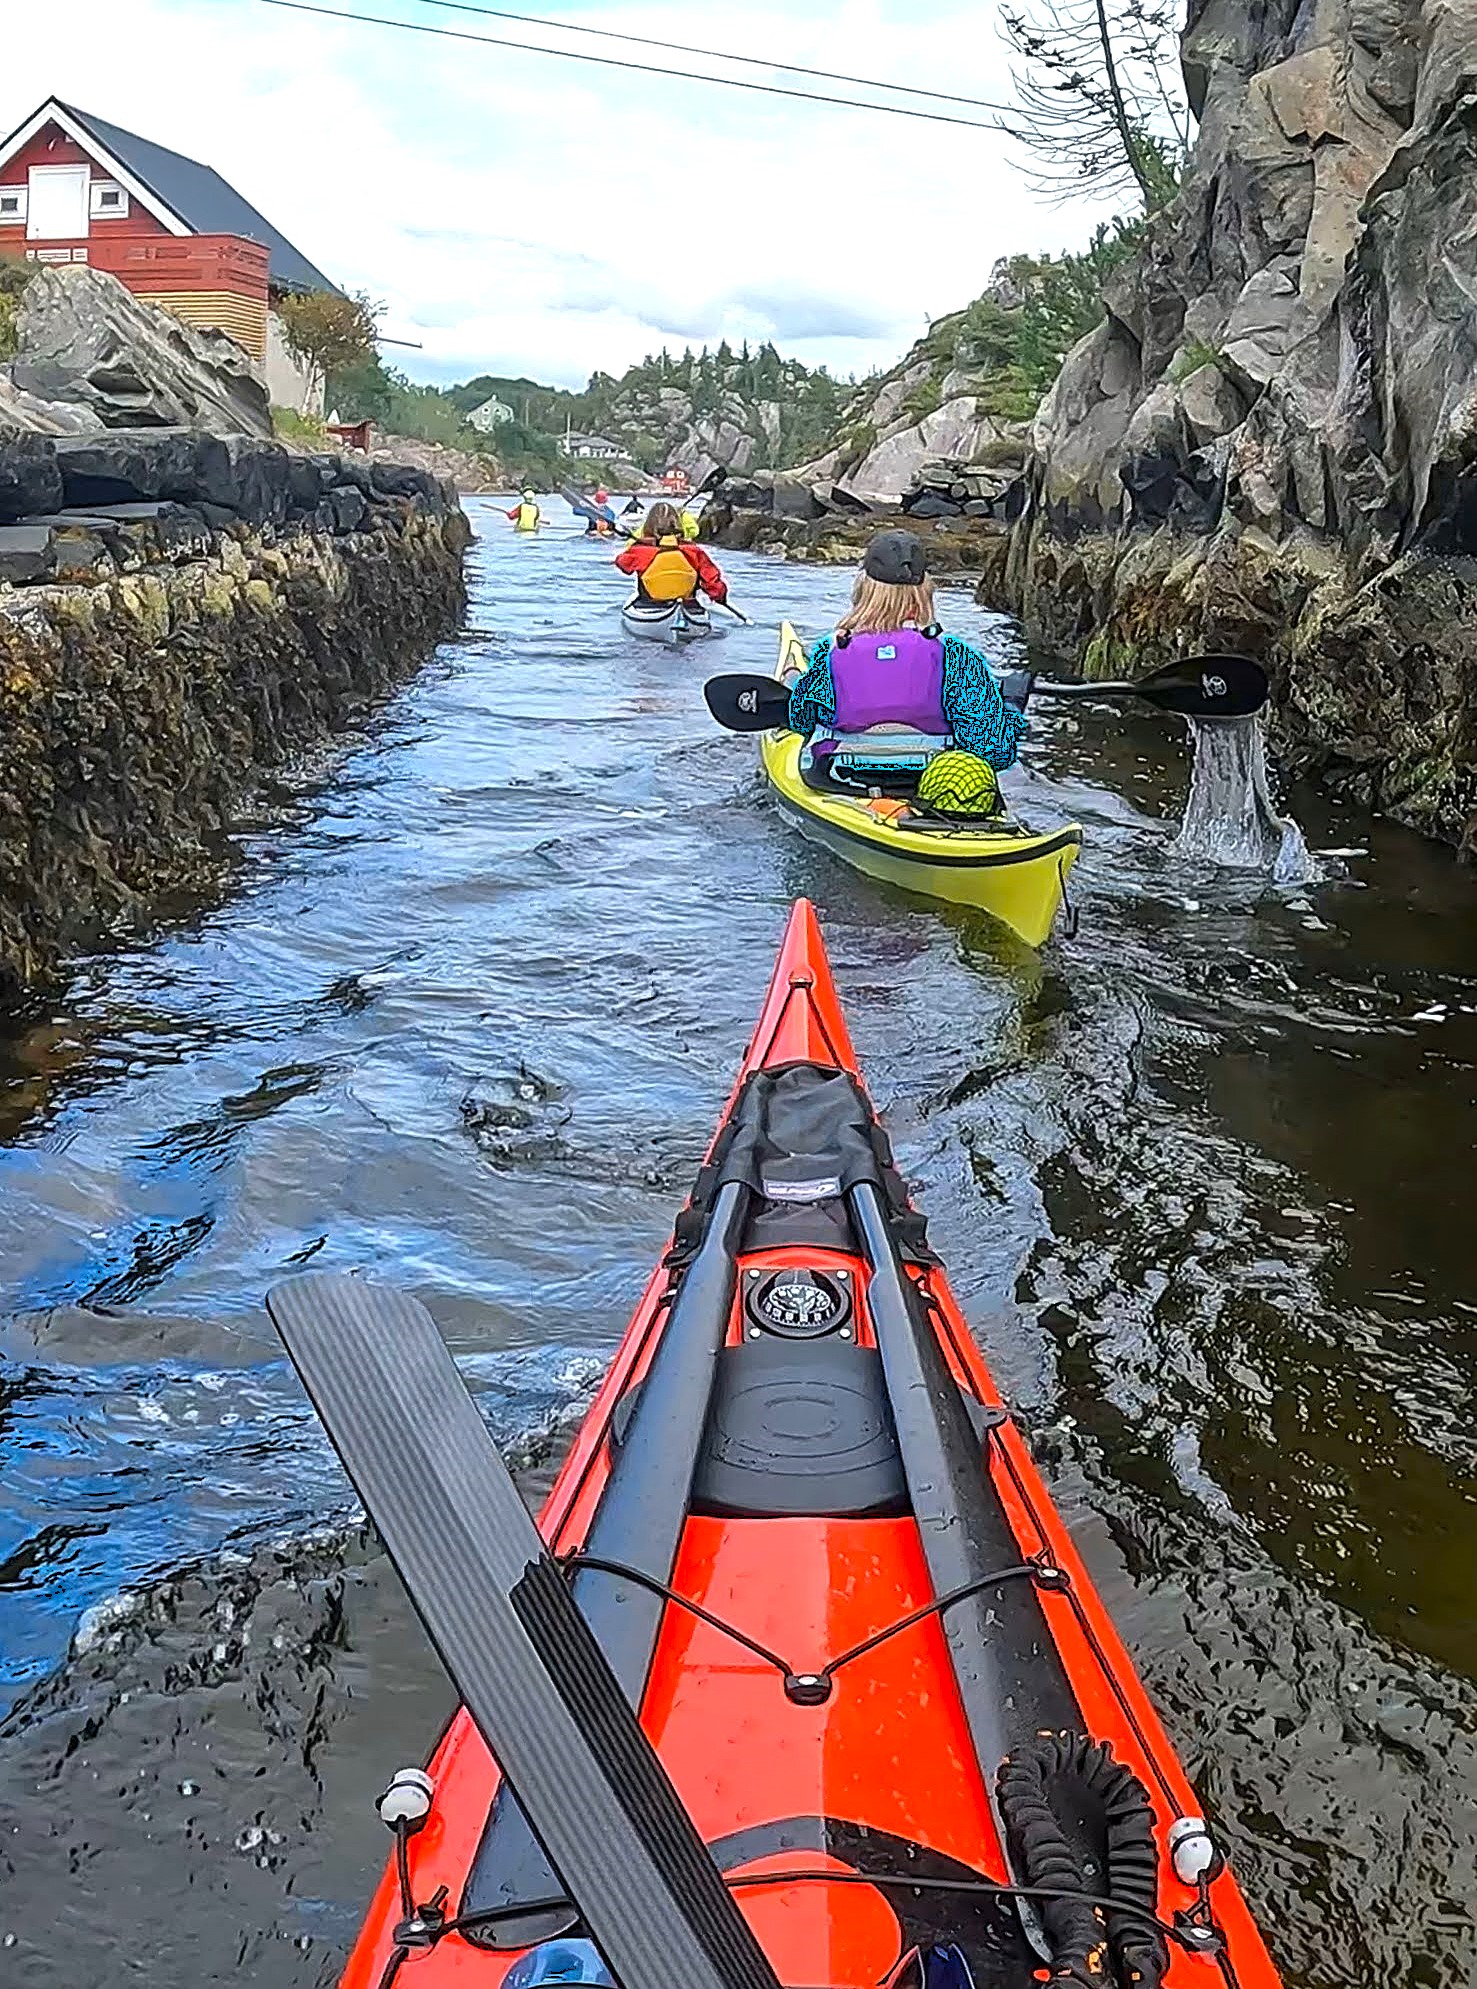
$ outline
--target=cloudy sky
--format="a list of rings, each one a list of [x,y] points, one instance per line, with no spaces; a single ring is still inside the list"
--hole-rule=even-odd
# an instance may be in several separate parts
[[[0,75],[0,132],[19,124],[49,93],[215,166],[328,274],[385,302],[384,330],[424,346],[392,357],[416,377],[443,382],[487,370],[579,386],[594,366],[617,372],[657,347],[772,338],[783,351],[848,374],[891,363],[933,317],[976,295],[1000,254],[1080,246],[1104,211],[1085,201],[1064,209],[1033,200],[1001,135],[631,73],[509,49],[286,11],[259,0],[67,0],[64,6],[9,7]],[[506,0],[549,17],[997,101],[1010,92],[991,0],[754,0],[742,7],[675,0]],[[842,87],[525,26],[419,0],[322,0],[351,13],[847,95]],[[985,121],[989,113],[939,102],[921,107]]]

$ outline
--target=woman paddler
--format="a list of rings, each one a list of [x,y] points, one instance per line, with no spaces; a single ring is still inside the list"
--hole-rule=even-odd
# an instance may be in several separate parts
[[[851,737],[879,726],[906,727],[934,743],[933,756],[917,785],[917,800],[947,813],[989,815],[1000,808],[995,773],[1014,763],[1026,724],[1024,705],[1030,689],[1030,674],[1021,671],[998,680],[983,655],[962,637],[944,632],[935,617],[934,591],[921,539],[907,531],[890,530],[873,537],[854,582],[851,609],[810,651],[806,669],[792,681],[789,725],[808,742],[800,758],[803,777],[816,788],[837,785],[830,762]]]
[[[614,562],[618,569],[636,579],[638,595],[645,601],[660,603],[691,600],[699,590],[721,605],[727,598],[727,586],[717,565],[701,546],[684,538],[680,514],[672,504],[658,501],[647,515],[639,537],[618,554]]]

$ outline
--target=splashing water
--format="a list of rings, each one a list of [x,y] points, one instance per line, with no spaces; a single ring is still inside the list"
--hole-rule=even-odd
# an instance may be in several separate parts
[[[1277,811],[1270,790],[1261,722],[1256,718],[1188,718],[1194,756],[1185,814],[1174,847],[1177,853],[1226,867],[1265,871],[1279,884],[1313,883],[1321,873],[1297,823]]]

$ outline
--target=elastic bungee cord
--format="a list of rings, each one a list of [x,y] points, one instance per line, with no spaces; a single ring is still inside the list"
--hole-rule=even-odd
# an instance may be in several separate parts
[[[1064,1588],[1068,1577],[1044,1555],[987,1573],[928,1602],[835,1657],[817,1670],[800,1670],[744,1632],[665,1583],[632,1566],[574,1550],[560,1558],[559,1566],[572,1574],[585,1567],[628,1580],[690,1614],[775,1668],[783,1678],[785,1693],[794,1703],[811,1706],[827,1701],[835,1677],[843,1667],[929,1617],[943,1614],[952,1606],[1002,1582],[1025,1577],[1047,1590]]]
[[[1193,1952],[1204,1952],[1185,1930],[1126,1899],[1050,1885],[1017,1885],[980,1878],[976,1880],[932,1878],[922,1881],[912,1875],[866,1871],[800,1868],[744,1874],[724,1874],[725,1884],[733,1891],[770,1885],[808,1883],[861,1885],[880,1890],[905,1890],[920,1896],[930,1892],[1084,1906],[1140,1924],[1147,1938],[1157,1938]],[[485,1909],[465,1916],[446,1916],[436,1902],[445,1898],[444,1886],[429,1905],[417,1907],[406,1888],[402,1871],[402,1921],[396,1930],[397,1940],[379,1980],[378,1989],[389,1989],[405,1960],[413,1953],[437,1945],[442,1939],[485,1929],[508,1917],[572,1907],[574,1903],[562,1896],[519,1902],[518,1906]],[[396,1826],[398,1868],[402,1865],[397,1846],[410,1834],[404,1825]]]

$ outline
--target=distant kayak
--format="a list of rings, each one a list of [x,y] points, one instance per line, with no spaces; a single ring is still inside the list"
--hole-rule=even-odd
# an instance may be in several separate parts
[[[707,605],[697,599],[669,602],[650,602],[634,595],[621,610],[622,625],[627,633],[640,638],[674,645],[719,634]]]

